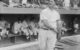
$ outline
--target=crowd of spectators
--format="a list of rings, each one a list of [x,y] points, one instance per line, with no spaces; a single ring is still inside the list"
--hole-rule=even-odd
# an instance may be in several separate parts
[[[56,8],[73,8],[71,7],[76,8],[80,7],[80,0],[0,0],[5,3],[6,3],[6,6],[9,7],[13,7],[26,8],[46,8],[49,2],[53,2],[54,3]]]

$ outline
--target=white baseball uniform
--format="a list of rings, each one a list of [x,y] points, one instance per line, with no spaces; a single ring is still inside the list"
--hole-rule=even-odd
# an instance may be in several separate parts
[[[14,25],[14,29],[13,30],[15,34],[16,34],[21,31],[20,29],[22,25],[22,23],[15,22]]]
[[[55,31],[50,30],[46,30],[40,29],[39,32],[39,37],[38,38],[39,42],[39,46],[41,50],[45,50],[43,49],[48,50],[54,50],[55,45],[57,38],[56,39],[57,33],[53,32]],[[40,20],[47,20],[52,27],[56,30],[57,30],[57,22],[56,21],[60,19],[60,14],[55,10],[51,10],[48,8],[47,8],[41,12],[40,15]]]

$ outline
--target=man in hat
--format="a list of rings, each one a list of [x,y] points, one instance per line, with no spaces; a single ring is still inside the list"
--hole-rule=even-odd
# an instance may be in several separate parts
[[[38,36],[39,45],[39,49],[42,50],[54,50],[55,44],[57,40],[56,36],[57,37],[58,30],[57,32],[57,25],[59,20],[60,22],[60,15],[58,11],[56,10],[55,10],[54,6],[55,8],[55,4],[52,0],[49,4],[48,8],[44,9],[40,14],[40,23],[39,21],[40,28],[38,32],[39,32],[39,38]]]
[[[70,5],[70,0],[64,0],[64,7],[65,9],[69,9]]]
[[[9,7],[12,7],[20,5],[19,4],[19,0],[9,0]]]

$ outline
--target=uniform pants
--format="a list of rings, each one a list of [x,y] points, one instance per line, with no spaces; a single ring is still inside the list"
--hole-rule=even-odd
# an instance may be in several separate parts
[[[57,40],[56,37],[56,33],[50,30],[45,30],[41,29],[37,32],[39,32],[38,40],[39,42],[39,46],[40,50],[54,50],[55,44]]]

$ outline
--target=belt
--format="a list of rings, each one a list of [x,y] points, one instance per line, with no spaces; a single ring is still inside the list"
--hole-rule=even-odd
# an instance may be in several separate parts
[[[47,28],[42,28],[40,29],[47,30],[51,30]]]

